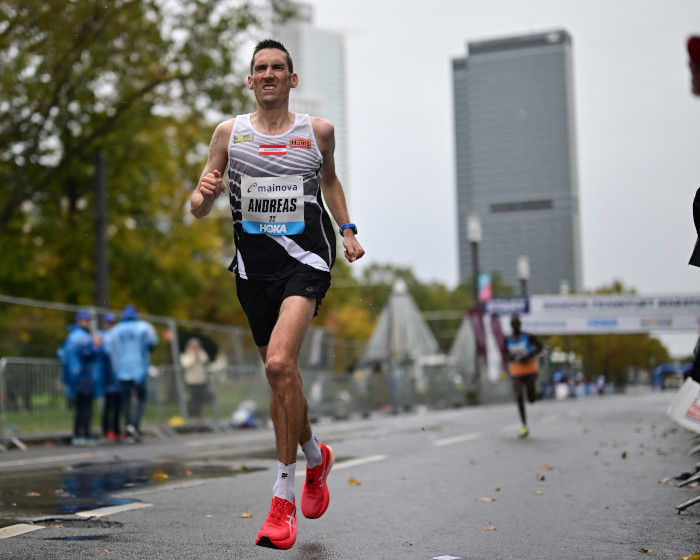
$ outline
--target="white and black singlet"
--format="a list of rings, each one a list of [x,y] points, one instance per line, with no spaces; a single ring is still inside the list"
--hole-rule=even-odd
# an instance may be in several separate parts
[[[233,218],[236,256],[228,269],[244,279],[273,280],[287,276],[300,268],[309,267],[329,273],[335,259],[336,247],[335,233],[330,217],[323,204],[321,189],[321,166],[323,159],[316,142],[309,115],[296,114],[293,126],[284,134],[272,136],[259,133],[251,126],[250,113],[236,117],[228,148],[230,202]]]

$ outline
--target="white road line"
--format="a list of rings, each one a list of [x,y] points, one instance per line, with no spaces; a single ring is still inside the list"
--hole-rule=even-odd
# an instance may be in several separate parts
[[[385,455],[373,455],[375,456],[370,456],[338,462],[333,466],[333,470],[355,467],[361,465],[381,461],[386,459],[388,457]]]
[[[385,455],[376,455],[355,459],[351,459],[343,461],[337,462],[333,465],[332,471],[340,469],[353,467],[374,462],[381,461],[388,457]],[[302,478],[306,476],[306,468],[296,469],[296,475]]]
[[[189,488],[206,484],[219,480],[215,478],[210,479],[192,480],[189,481],[177,482],[170,484],[163,484],[156,487],[152,487],[136,490],[130,490],[118,491],[110,495],[115,496],[120,498],[141,496],[151,494],[172,490]]]
[[[476,433],[470,433],[443,439],[435,440],[432,445],[437,447],[455,444],[458,443],[475,440],[481,438],[483,434],[475,432]]]
[[[17,524],[0,529],[0,539],[8,538],[16,536],[36,530],[46,528],[42,525],[22,524]]]
[[[8,467],[29,466],[50,463],[56,463],[72,461],[80,459],[84,459],[100,457],[104,454],[100,452],[88,452],[84,453],[64,455],[59,455],[47,457],[0,462],[0,469]]]
[[[117,513],[138,509],[152,507],[152,504],[139,502],[132,502],[134,503],[125,504],[117,506],[107,507],[75,513],[76,515],[84,518],[97,517],[101,517]]]

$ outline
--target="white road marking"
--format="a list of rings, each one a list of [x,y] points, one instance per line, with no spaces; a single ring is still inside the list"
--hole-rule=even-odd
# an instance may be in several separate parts
[[[5,527],[0,529],[0,539],[8,538],[16,536],[36,530],[46,528],[41,525],[23,524],[25,523]]]
[[[104,454],[100,452],[86,452],[86,453],[59,455],[54,456],[30,459],[25,459],[10,461],[0,461],[0,469],[8,467],[29,466],[50,463],[56,463],[72,461],[80,459],[84,459],[100,457]]]
[[[370,456],[338,462],[333,466],[333,470],[348,468],[379,461],[385,460],[388,457],[385,455],[373,455],[375,456]]]
[[[219,479],[212,478],[210,479],[196,480],[192,480],[167,484],[161,484],[156,487],[152,487],[136,490],[129,490],[119,491],[112,494],[111,495],[121,498],[126,497],[133,497],[157,493],[172,490],[189,488],[210,483]]]
[[[152,504],[139,502],[132,503],[116,506],[107,507],[91,510],[76,513],[76,515],[84,518],[97,517],[101,517],[117,513],[138,509],[152,507]]]
[[[457,436],[436,440],[433,442],[433,446],[444,446],[478,439],[482,437],[482,434],[477,432]]]

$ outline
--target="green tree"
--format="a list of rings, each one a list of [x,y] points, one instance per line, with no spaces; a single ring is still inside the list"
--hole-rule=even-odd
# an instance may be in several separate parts
[[[206,144],[217,119],[246,110],[250,103],[245,84],[248,68],[248,43],[275,22],[290,14],[288,1],[199,0],[175,2],[166,0],[62,1],[14,0],[0,2],[0,254],[0,293],[80,304],[92,302],[94,291],[94,157],[97,150],[106,153],[108,165],[111,292],[116,306],[132,301],[144,309],[163,314],[235,313],[229,291],[216,286],[227,273],[221,264],[225,256],[233,254],[230,226],[217,219],[207,228],[198,228],[187,219],[186,204],[206,157]]]

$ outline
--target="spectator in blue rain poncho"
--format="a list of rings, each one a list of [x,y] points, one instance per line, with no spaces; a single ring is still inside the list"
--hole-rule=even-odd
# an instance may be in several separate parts
[[[106,314],[103,318],[103,328],[99,332],[102,342],[102,352],[98,362],[99,378],[103,391],[104,397],[102,411],[102,428],[103,436],[109,441],[117,441],[123,438],[120,426],[121,404],[121,384],[112,367],[111,358],[108,351],[108,340],[110,331],[117,321],[113,314]]]
[[[110,355],[113,370],[121,385],[121,404],[125,417],[127,436],[136,440],[140,438],[140,426],[146,404],[148,371],[150,366],[150,354],[159,340],[153,326],[148,322],[138,319],[138,313],[134,306],[128,304],[124,309],[119,323],[111,329],[107,338],[107,350]],[[132,401],[136,403],[134,408]]]
[[[58,351],[62,366],[62,380],[66,388],[66,393],[75,410],[73,435],[72,444],[77,445],[84,445],[97,442],[92,438],[91,428],[93,405],[94,398],[98,397],[100,388],[95,377],[96,373],[95,365],[101,350],[90,334],[90,327],[91,315],[85,311],[81,311],[76,314],[74,325],[69,326],[69,333]]]

